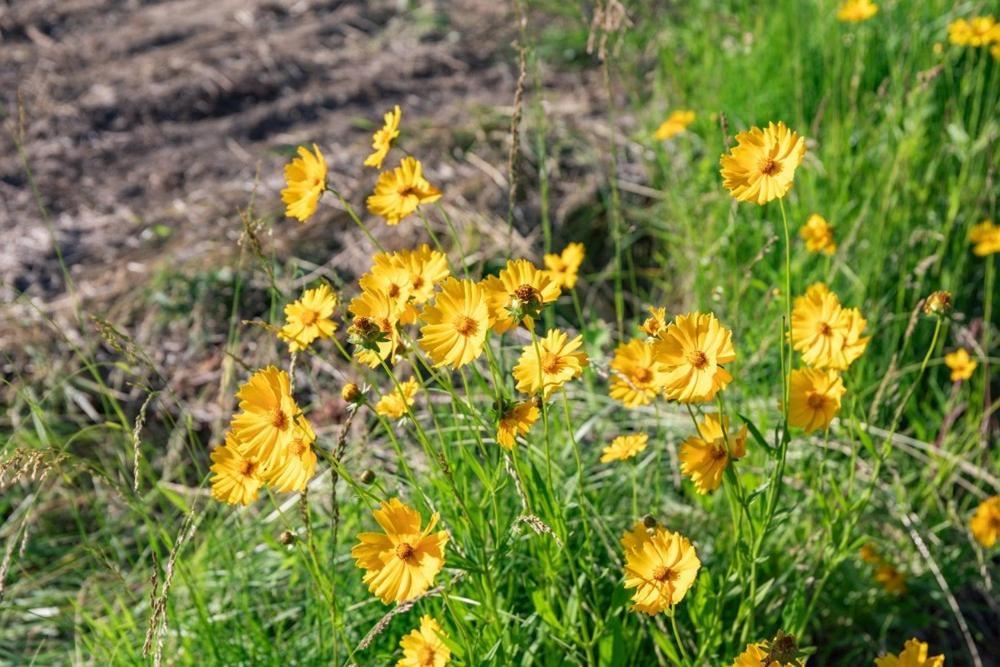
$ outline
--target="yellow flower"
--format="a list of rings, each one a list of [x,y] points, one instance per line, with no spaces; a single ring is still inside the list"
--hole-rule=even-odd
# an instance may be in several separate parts
[[[640,523],[622,537],[622,544],[625,549],[625,589],[635,589],[632,596],[633,608],[637,611],[651,615],[658,613],[680,602],[694,582],[701,564],[694,548],[687,538],[658,526],[647,532]]]
[[[643,433],[621,436],[619,436],[613,439],[609,445],[603,448],[600,462],[604,463],[627,460],[635,456],[647,448],[648,439],[648,435]]]
[[[721,422],[716,414],[707,414],[704,419],[698,426],[699,435],[688,438],[681,447],[679,454],[682,474],[690,477],[698,493],[703,494],[716,490],[721,484],[723,475],[730,458],[737,459],[742,458],[746,452],[747,426],[742,426],[738,431],[733,432],[726,417]],[[728,437],[728,453],[726,443]]]
[[[482,282],[490,309],[491,325],[494,331],[501,334],[522,322],[529,328],[533,328],[533,320],[545,305],[556,300],[561,292],[559,284],[555,282],[547,271],[540,270],[526,259],[510,260],[498,276],[489,276]]]
[[[990,48],[990,54],[994,60],[1000,60],[1000,41],[996,42]]]
[[[524,348],[513,373],[518,391],[530,394],[542,393],[544,398],[548,398],[552,393],[560,389],[567,382],[581,375],[588,362],[587,354],[579,349],[582,345],[581,335],[571,340],[566,334],[558,330],[551,330],[541,339],[528,344]]]
[[[875,547],[870,544],[866,544],[861,547],[859,551],[859,555],[864,562],[875,565],[881,564],[883,561],[881,557],[875,548]]]
[[[436,286],[449,276],[447,258],[443,253],[433,250],[426,244],[422,244],[419,248],[391,253],[379,253],[374,256],[372,274],[389,271],[391,269],[404,269],[409,277],[410,298],[417,305],[427,302],[433,294]]]
[[[927,644],[914,638],[905,642],[904,649],[898,656],[889,654],[876,658],[875,663],[876,667],[944,667],[944,655],[928,657],[929,648]]]
[[[399,136],[399,128],[401,117],[401,109],[396,104],[392,110],[384,114],[384,126],[374,133],[372,144],[373,151],[364,162],[365,166],[381,169],[383,162],[391,147],[393,140]]]
[[[1000,25],[993,16],[983,16],[970,19],[957,19],[948,25],[949,39],[954,45],[975,47],[986,46],[1000,42]]]
[[[628,343],[619,345],[610,366],[613,372],[609,392],[611,398],[622,402],[626,407],[631,408],[648,405],[663,388],[666,376],[664,369],[654,358],[653,344],[644,340],[633,340]]]
[[[667,327],[665,307],[660,307],[648,306],[647,309],[650,314],[644,321],[640,328],[645,334],[651,338],[656,338],[660,337]]]
[[[351,382],[344,385],[341,391],[341,398],[347,403],[357,403],[361,401],[363,397],[363,393],[359,386],[355,383]]]
[[[991,220],[986,220],[976,225],[970,230],[968,238],[974,245],[973,251],[976,256],[987,256],[995,253],[1000,252],[1000,226],[995,225]]]
[[[695,121],[695,112],[690,110],[678,110],[671,113],[669,117],[658,127],[654,134],[654,138],[661,141],[669,139],[685,131],[688,126]]]
[[[211,479],[212,497],[224,503],[248,505],[257,499],[259,490],[263,482],[261,475],[261,467],[255,458],[245,456],[240,453],[238,445],[230,431],[225,438],[225,444],[214,449],[210,455],[213,464],[210,469],[213,474]]]
[[[858,309],[844,309],[835,293],[831,292],[823,283],[815,283],[807,289],[806,294],[795,299],[792,315],[791,337],[793,348],[801,353],[805,363],[812,367],[844,370],[864,352],[870,339],[862,336],[867,323]]]
[[[443,667],[449,663],[451,658],[451,651],[441,639],[445,634],[437,622],[429,616],[424,615],[420,620],[420,627],[402,638],[400,645],[404,652],[404,657],[396,663],[396,667]]]
[[[800,659],[794,659],[788,661],[777,659],[768,642],[749,643],[744,651],[739,655],[732,664],[731,667],[802,667],[805,663]]]
[[[498,422],[496,437],[497,443],[508,450],[512,450],[515,444],[517,435],[526,435],[539,416],[540,412],[533,402],[529,401],[514,404],[502,414]]]
[[[376,404],[375,409],[377,414],[388,418],[397,419],[403,417],[412,405],[420,387],[420,383],[416,379],[412,378],[400,383],[398,388],[394,387],[392,391],[382,396]]]
[[[754,127],[748,131],[737,134],[736,139],[737,144],[728,155],[723,155],[720,161],[724,185],[738,201],[754,202],[760,205],[785,196],[792,186],[795,171],[802,161],[806,151],[805,140],[781,122],[771,123],[764,130]]]
[[[653,343],[656,360],[660,362],[667,374],[664,380],[664,391],[666,398],[686,403],[710,401],[731,382],[732,377],[721,365],[734,361],[736,357],[731,338],[733,333],[723,326],[713,314],[692,313],[678,316],[668,326],[660,338]]]
[[[434,514],[427,527],[421,531],[421,518],[419,513],[395,497],[382,504],[380,508],[373,512],[374,518],[383,529],[383,533],[364,532],[358,535],[359,543],[353,547],[351,553],[358,567],[366,571],[363,581],[372,593],[386,603],[410,600],[426,592],[444,565],[444,549],[449,537],[447,531],[431,532],[438,521],[438,515]]]
[[[561,289],[572,289],[576,284],[578,271],[585,256],[585,249],[582,243],[569,243],[560,254],[546,254],[543,259],[550,277]]]
[[[972,534],[981,545],[987,548],[992,548],[1000,538],[1000,496],[994,495],[979,504],[969,524]]]
[[[355,317],[349,333],[349,340],[357,345],[356,356],[358,360],[372,368],[378,367],[383,360],[391,364],[399,341],[398,331],[396,327],[405,306],[381,290],[366,290],[350,302],[348,309]]]
[[[373,194],[367,198],[367,205],[370,212],[386,219],[387,224],[394,226],[417,210],[419,205],[436,202],[442,195],[441,191],[430,185],[423,176],[421,163],[413,157],[404,157],[399,167],[380,174]]]
[[[330,319],[338,303],[338,297],[326,283],[317,288],[306,290],[299,299],[284,307],[286,322],[279,333],[279,337],[288,343],[291,351],[296,352],[303,350],[318,338],[329,338],[337,329],[337,324]]]
[[[410,272],[404,267],[381,263],[373,263],[371,271],[363,275],[359,280],[359,285],[364,292],[383,293],[393,301],[402,318],[410,299],[412,288],[412,278]]]
[[[307,428],[307,423],[291,394],[289,375],[271,365],[253,374],[236,394],[241,412],[232,418],[231,425],[234,440],[241,454],[254,459],[268,469],[282,461],[298,428]]]
[[[317,457],[312,447],[316,437],[310,425],[305,421],[296,431],[286,451],[286,455],[282,461],[265,473],[265,481],[279,492],[303,491],[314,474],[317,463]]]
[[[826,429],[840,408],[842,395],[847,391],[838,372],[815,369],[798,369],[792,371],[790,379],[790,400],[788,420],[790,426],[804,429],[807,433],[819,429]]]
[[[954,352],[944,355],[944,362],[951,371],[950,378],[952,382],[957,382],[970,379],[974,371],[977,366],[977,362],[971,358],[967,350],[963,348],[960,348]]]
[[[837,13],[837,19],[843,22],[858,22],[866,20],[874,16],[878,10],[878,6],[869,0],[845,0],[841,5]]]
[[[299,157],[292,160],[284,169],[287,186],[281,192],[282,200],[286,205],[286,215],[305,223],[315,212],[320,198],[326,187],[327,166],[324,158],[317,146],[313,144],[314,154],[301,145],[297,150]]]
[[[831,255],[836,251],[836,244],[833,235],[832,227],[821,215],[813,213],[807,220],[803,227],[798,231],[800,236],[806,244],[806,247],[809,252],[820,253]]]
[[[877,568],[874,576],[876,581],[882,585],[887,593],[898,595],[906,592],[906,576],[900,571],[890,565],[882,565]]]
[[[426,323],[421,329],[420,347],[431,357],[436,366],[446,365],[457,369],[475,360],[482,353],[489,327],[489,312],[486,302],[484,291],[480,285],[472,281],[447,278],[434,303],[425,307],[420,318]]]

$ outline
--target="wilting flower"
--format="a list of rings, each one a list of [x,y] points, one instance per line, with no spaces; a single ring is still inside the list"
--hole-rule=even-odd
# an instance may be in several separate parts
[[[747,427],[745,425],[735,432],[730,429],[728,418],[723,417],[721,423],[717,415],[708,414],[698,426],[699,435],[688,438],[681,447],[679,453],[682,474],[690,477],[698,493],[703,494],[716,490],[721,484],[723,475],[730,458],[737,459],[742,458],[746,452]]]
[[[390,363],[400,340],[396,326],[406,306],[381,290],[365,290],[349,303],[348,310],[356,317],[348,331],[348,341],[357,346],[356,355],[358,360],[372,368],[379,366],[382,361]]]
[[[297,428],[308,428],[307,423],[291,394],[290,380],[287,373],[271,365],[253,374],[236,393],[241,411],[232,418],[231,427],[234,440],[240,452],[246,457],[254,459],[267,468],[277,465],[284,457]]]
[[[667,326],[666,317],[666,311],[665,307],[660,307],[648,306],[647,309],[650,314],[644,321],[640,328],[645,334],[651,338],[658,338],[661,334],[665,332]]]
[[[960,348],[954,352],[944,355],[944,362],[951,371],[950,378],[952,382],[957,382],[970,379],[977,365],[977,361],[973,360],[965,348]]]
[[[993,16],[982,16],[969,19],[957,19],[948,25],[949,40],[956,45],[974,47],[987,46],[1000,41],[1000,25]]]
[[[862,336],[867,323],[857,308],[847,309],[842,307],[837,296],[821,283],[816,283],[808,288],[805,295],[795,299],[792,315],[791,336],[793,348],[801,353],[804,361],[808,366],[844,370],[864,352],[870,339]]]
[[[337,296],[328,285],[324,284],[317,288],[306,290],[299,299],[284,307],[286,322],[279,333],[279,337],[288,343],[291,352],[297,352],[307,348],[316,338],[329,338],[337,329],[337,325],[331,318],[338,301]]]
[[[352,548],[351,553],[358,567],[366,571],[363,580],[371,592],[386,603],[410,600],[426,592],[444,565],[444,548],[449,538],[446,531],[432,532],[438,520],[438,515],[434,514],[427,527],[422,530],[420,513],[393,497],[372,513],[384,533],[363,532],[358,535],[359,543]]]
[[[643,451],[647,447],[648,439],[648,435],[643,433],[615,437],[610,444],[603,448],[600,462],[605,463],[630,459]]]
[[[555,329],[548,332],[545,337],[526,345],[513,371],[517,390],[524,393],[533,394],[541,392],[546,399],[554,392],[562,388],[565,383],[581,375],[588,362],[587,354],[579,349],[582,345],[582,337],[578,336],[571,340],[561,331]]]
[[[377,414],[388,418],[397,419],[403,417],[412,405],[420,387],[420,383],[416,379],[412,378],[399,384],[399,388],[394,386],[392,391],[382,396],[376,404],[375,410]]]
[[[876,581],[882,585],[886,592],[896,595],[903,594],[906,590],[906,575],[891,565],[886,564],[878,567],[874,576]]]
[[[667,140],[685,131],[690,124],[694,122],[695,118],[695,112],[690,110],[678,110],[672,112],[668,118],[658,127],[654,134],[655,140]]]
[[[839,372],[816,369],[798,369],[791,372],[788,422],[790,426],[804,429],[807,433],[819,429],[826,429],[841,407],[841,400],[846,390]]]
[[[327,166],[324,158],[317,146],[313,144],[314,154],[301,145],[297,150],[299,157],[293,159],[284,169],[287,186],[281,192],[282,201],[286,204],[286,215],[305,223],[315,212],[320,198],[326,187]]]
[[[543,259],[545,265],[551,279],[562,289],[572,289],[576,284],[578,271],[585,256],[585,249],[582,243],[569,243],[560,254],[546,254]]]
[[[866,20],[874,16],[878,10],[878,6],[869,0],[845,0],[838,9],[837,15],[837,19],[843,22],[858,22]]]
[[[640,521],[620,540],[625,550],[625,589],[635,589],[632,596],[633,608],[637,611],[651,615],[658,613],[681,601],[694,582],[701,564],[689,539],[658,526],[648,531]]]
[[[645,340],[634,340],[625,344],[619,345],[610,366],[613,372],[609,392],[611,398],[622,402],[626,407],[633,408],[649,404],[663,388],[666,374],[661,364],[654,359],[653,345]]]
[[[311,447],[316,437],[309,423],[305,422],[297,428],[287,448],[285,457],[275,466],[265,472],[265,481],[279,492],[303,491],[315,472],[318,457]]]
[[[384,114],[384,126],[374,133],[372,143],[373,152],[364,161],[365,166],[381,169],[383,162],[391,147],[393,140],[399,136],[399,128],[401,117],[401,111],[399,106],[395,104],[394,109]]]
[[[518,435],[526,435],[539,416],[540,412],[533,402],[529,401],[515,404],[503,411],[498,421],[496,436],[497,443],[508,450],[513,449]]]
[[[832,227],[820,214],[813,213],[807,220],[803,227],[799,230],[799,234],[805,243],[808,252],[822,253],[828,255],[832,255],[836,250],[836,243],[834,239]]]
[[[420,305],[429,300],[433,294],[436,286],[450,275],[446,256],[442,253],[432,249],[426,244],[422,244],[419,248],[391,253],[379,253],[374,256],[372,274],[398,269],[404,270],[408,274],[409,295],[413,303]]]
[[[421,329],[420,347],[431,357],[436,366],[446,365],[457,369],[475,360],[482,352],[489,328],[489,312],[486,302],[484,291],[480,285],[472,281],[447,278],[433,304],[425,306],[421,318],[426,323]]]
[[[969,524],[972,534],[981,545],[987,548],[992,548],[1000,538],[1000,495],[994,495],[981,502],[978,506]]]
[[[529,328],[533,328],[533,319],[537,317],[543,307],[557,299],[561,292],[559,285],[547,271],[540,270],[526,259],[510,260],[498,276],[489,276],[482,283],[485,289],[490,309],[491,325],[494,331],[501,334],[522,322]]]
[[[765,130],[754,127],[748,131],[737,134],[736,139],[737,144],[727,155],[723,155],[720,161],[724,185],[738,201],[754,202],[760,205],[785,196],[792,186],[795,170],[802,161],[806,151],[805,140],[780,122],[770,123]]]
[[[973,253],[978,256],[987,256],[995,253],[1000,252],[1000,226],[996,225],[991,220],[985,220],[972,228],[969,233],[969,241],[974,244]]]
[[[370,212],[386,219],[387,224],[395,225],[416,211],[419,205],[436,202],[442,195],[441,191],[430,185],[423,175],[421,162],[412,157],[404,157],[399,167],[380,174],[373,194],[367,198],[367,205]]]
[[[224,503],[248,505],[256,500],[263,481],[261,474],[261,467],[255,458],[245,456],[239,452],[239,448],[230,431],[225,438],[225,444],[214,449],[210,455],[213,464],[210,469],[213,474],[211,478],[212,497]]]
[[[449,663],[451,658],[451,652],[440,636],[446,636],[437,622],[429,616],[424,615],[420,620],[420,627],[412,631],[401,639],[400,644],[405,656],[396,663],[396,667],[443,667]]]
[[[944,667],[944,655],[928,657],[929,648],[927,644],[914,638],[905,642],[903,651],[897,655],[888,654],[875,659],[875,667]]]
[[[732,341],[732,332],[721,324],[713,314],[692,313],[678,316],[668,326],[660,338],[653,343],[655,358],[665,368],[664,393],[666,398],[686,403],[710,401],[731,382],[732,377],[722,365],[735,360],[736,356]]]
[[[923,306],[923,311],[927,316],[935,315],[940,316],[945,315],[951,311],[952,307],[952,295],[950,291],[939,290],[931,293],[926,299]]]

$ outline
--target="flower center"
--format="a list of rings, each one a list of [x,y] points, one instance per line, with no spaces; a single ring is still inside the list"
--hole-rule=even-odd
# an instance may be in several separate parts
[[[289,422],[288,416],[279,406],[274,412],[272,422],[273,427],[279,430],[284,430],[288,428]]]
[[[773,176],[780,172],[780,164],[770,157],[767,157],[761,165],[761,173],[766,176]]]
[[[555,374],[560,371],[563,365],[562,359],[558,355],[548,354],[542,359],[541,367],[544,373],[549,374]]]
[[[726,453],[724,447],[718,444],[716,444],[712,452],[712,458],[716,461],[720,461],[726,459]]]
[[[653,377],[653,373],[650,369],[646,368],[640,368],[635,370],[634,377],[636,384],[647,384],[651,381]]]
[[[304,326],[309,326],[313,324],[318,318],[318,312],[310,310],[306,310],[301,313],[300,318],[301,321]]]
[[[676,572],[666,566],[660,565],[653,570],[652,577],[655,581],[662,582],[667,582],[676,580],[678,576]]]
[[[821,410],[825,406],[826,398],[823,394],[812,392],[807,398],[807,403],[810,408],[814,410]]]
[[[475,335],[479,328],[476,320],[468,316],[463,315],[458,317],[454,323],[455,329],[459,334],[465,337],[469,337]]]
[[[256,469],[256,463],[252,461],[247,460],[242,463],[239,471],[240,475],[245,477],[249,477],[253,475]]]
[[[430,646],[421,647],[418,659],[421,667],[434,667],[436,659],[436,651],[434,647]]]
[[[417,197],[419,196],[419,192],[414,186],[409,184],[405,184],[397,190],[399,196],[403,198],[412,196]]]
[[[296,457],[300,457],[304,454],[307,449],[307,446],[304,440],[300,438],[296,438],[298,439],[293,440],[289,447],[289,450],[292,455]]]
[[[832,327],[826,322],[820,322],[818,326],[818,330],[819,334],[825,337],[828,337],[832,335],[833,331]]]
[[[537,292],[533,286],[526,284],[522,284],[514,290],[513,295],[520,301],[525,303],[537,300]]]
[[[692,366],[699,370],[703,369],[708,365],[709,361],[704,351],[696,350],[688,354],[688,360]]]
[[[412,285],[415,290],[419,290],[424,284],[424,280],[422,276],[416,276],[412,278]]]
[[[401,293],[401,289],[399,285],[395,284],[390,284],[388,290],[388,296],[394,299],[398,297]]]
[[[399,544],[395,548],[395,553],[398,558],[405,561],[409,559],[413,556],[415,549],[408,543],[404,542]]]

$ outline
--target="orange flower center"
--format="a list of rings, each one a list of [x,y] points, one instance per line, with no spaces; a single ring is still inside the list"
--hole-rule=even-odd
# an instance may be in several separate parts
[[[828,337],[832,335],[833,331],[832,327],[826,322],[820,322],[817,327],[819,334],[825,337]]]
[[[716,461],[720,461],[726,458],[726,453],[724,447],[716,444],[712,452],[712,458]]]
[[[239,471],[240,475],[245,477],[249,477],[253,475],[256,469],[257,464],[252,461],[246,460],[241,464]]]
[[[652,577],[655,581],[662,582],[668,582],[676,580],[678,578],[678,574],[672,569],[662,565],[659,565],[653,570]]]
[[[533,286],[526,284],[522,284],[514,290],[513,294],[520,302],[529,302],[539,300],[537,291]]]
[[[650,382],[653,377],[653,373],[650,369],[646,368],[640,368],[635,370],[634,375],[635,382],[638,384],[646,384]]]
[[[696,350],[688,354],[688,360],[692,366],[699,370],[704,369],[710,361],[704,351]]]
[[[424,280],[422,276],[414,276],[412,279],[412,285],[415,290],[421,289],[424,283]]]
[[[289,446],[289,450],[292,455],[296,457],[301,457],[306,451],[308,447],[303,439],[299,438],[294,439]]]
[[[780,172],[781,168],[779,163],[772,158],[768,156],[761,165],[761,173],[766,176],[773,176]]]
[[[819,393],[813,392],[808,395],[807,399],[807,403],[810,408],[814,410],[820,410],[824,408],[827,400],[825,396]]]
[[[316,311],[308,310],[304,310],[300,316],[301,323],[305,326],[309,326],[313,324],[318,319],[319,315]]]
[[[552,354],[547,354],[542,360],[541,367],[544,373],[549,374],[555,374],[559,372],[563,365],[563,360],[558,355]]]
[[[434,667],[436,659],[436,651],[434,647],[424,645],[420,650],[418,660],[421,667]]]
[[[399,285],[395,284],[390,284],[388,291],[388,296],[395,299],[400,295],[401,289]]]
[[[289,416],[279,407],[274,411],[272,422],[273,427],[279,430],[284,430],[288,428],[289,424]]]
[[[405,198],[410,196],[419,197],[419,192],[416,187],[410,184],[404,184],[397,190],[399,197]]]
[[[415,552],[414,548],[408,543],[404,542],[399,544],[395,548],[395,553],[398,558],[405,561],[411,558]]]
[[[464,315],[457,318],[454,324],[456,332],[465,337],[469,337],[475,335],[478,330],[478,323],[472,318]]]

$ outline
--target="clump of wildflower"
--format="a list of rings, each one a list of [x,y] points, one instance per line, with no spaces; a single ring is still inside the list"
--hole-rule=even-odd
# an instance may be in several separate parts
[[[412,378],[400,383],[399,387],[394,387],[392,391],[382,396],[375,405],[376,414],[389,418],[398,419],[404,416],[413,404],[420,387],[420,383],[416,379]]]
[[[263,484],[262,467],[256,458],[243,455],[230,431],[225,438],[225,444],[214,449],[210,455],[212,465],[210,469],[212,473],[211,484],[212,496],[217,500],[230,504],[248,505],[258,498],[259,490]]]
[[[290,378],[287,373],[271,365],[253,374],[236,393],[241,411],[232,418],[231,429],[234,443],[244,457],[255,460],[268,469],[279,465],[286,455],[289,446],[300,430],[312,431],[291,394]]]
[[[561,292],[560,286],[547,271],[540,270],[527,259],[509,260],[504,269],[496,276],[489,276],[482,282],[489,305],[491,326],[496,333],[503,333],[522,323],[530,329],[543,308],[557,299]]]
[[[804,362],[811,367],[845,370],[864,352],[870,339],[862,335],[868,323],[857,308],[846,309],[842,306],[836,294],[832,292],[822,283],[815,283],[808,288],[806,294],[795,299],[792,313],[791,338],[793,348],[801,353]]]
[[[959,46],[978,47],[989,46],[1000,41],[1000,25],[993,16],[978,16],[967,20],[963,18],[957,19],[948,25],[949,39],[951,43]]]

